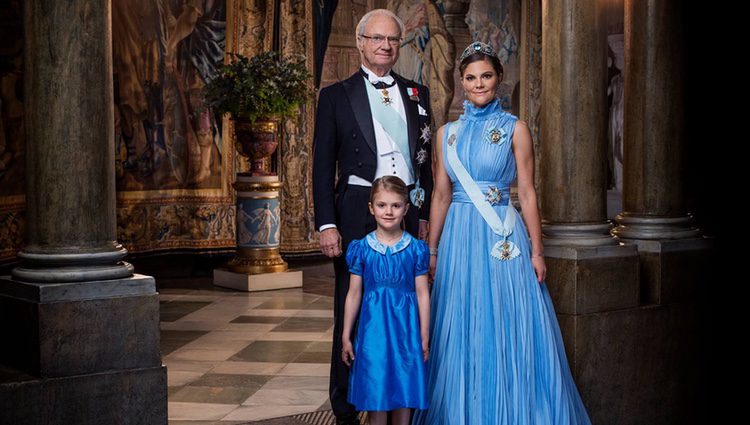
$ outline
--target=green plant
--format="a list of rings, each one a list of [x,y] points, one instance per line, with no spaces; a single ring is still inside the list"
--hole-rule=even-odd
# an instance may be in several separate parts
[[[304,57],[281,57],[277,52],[272,51],[259,54],[250,58],[237,54],[231,54],[232,62],[223,65],[205,87],[205,99],[207,104],[215,110],[224,113],[228,113],[234,118],[245,118],[253,122],[258,118],[271,116],[284,117],[292,115],[312,94],[307,82],[312,75],[305,66]]]

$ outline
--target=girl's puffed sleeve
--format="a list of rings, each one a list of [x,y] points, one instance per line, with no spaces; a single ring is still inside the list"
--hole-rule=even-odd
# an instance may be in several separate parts
[[[416,248],[416,271],[415,275],[418,276],[428,273],[429,269],[430,255],[428,246],[426,242],[422,240],[416,240],[417,243]]]
[[[363,240],[353,240],[349,245],[347,250],[346,259],[347,264],[351,273],[361,276],[363,275],[364,258],[364,253],[362,247]]]

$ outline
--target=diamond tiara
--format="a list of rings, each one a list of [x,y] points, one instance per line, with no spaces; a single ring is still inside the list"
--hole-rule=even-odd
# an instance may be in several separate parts
[[[483,43],[478,41],[475,41],[465,48],[460,58],[460,63],[467,57],[475,53],[481,53],[488,56],[497,57],[497,54],[493,48],[488,44]]]

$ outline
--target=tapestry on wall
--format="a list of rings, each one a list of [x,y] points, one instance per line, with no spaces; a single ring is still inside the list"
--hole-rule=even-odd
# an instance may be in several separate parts
[[[235,246],[235,203],[231,186],[236,171],[245,171],[247,162],[234,154],[231,123],[204,106],[201,93],[206,81],[224,59],[225,50],[250,56],[273,48],[274,1],[260,0],[112,0],[112,19],[114,106],[118,239],[131,253],[176,249],[203,250],[233,250]],[[22,104],[23,37],[21,1],[10,1],[0,5],[1,32],[5,41],[0,50],[0,227],[0,262],[13,260],[24,242],[25,218]],[[310,165],[315,106],[311,103],[302,109],[297,117],[285,122],[279,153],[279,170],[284,184],[282,192],[282,251],[291,254],[317,252],[317,241],[313,226]],[[311,0],[283,0],[281,4],[279,49],[285,54],[305,54],[310,68],[314,67],[312,9]]]
[[[498,88],[498,96],[504,109],[510,112],[513,108],[513,92],[520,90],[520,58],[521,4],[517,2],[504,0],[499,1],[493,0],[473,0],[470,5],[466,20],[472,39],[490,44],[497,52],[504,71],[503,79]],[[463,98],[463,89],[458,94]],[[461,50],[467,46],[459,46]]]
[[[280,151],[279,172],[282,177],[282,219],[283,225],[281,238],[282,242],[281,249],[283,253],[301,255],[312,253],[319,253],[319,244],[315,230],[312,199],[312,161],[314,121],[315,110],[314,106],[315,100],[311,99],[307,104],[301,106],[299,114],[284,121]],[[313,2],[309,0],[281,0],[280,9],[280,49],[283,55],[301,55],[305,57],[308,69],[314,69],[314,49]],[[309,85],[311,89],[315,81],[310,81]]]
[[[455,54],[454,42],[445,25],[443,3],[432,0],[388,0],[388,8],[404,21],[405,31],[401,45],[399,59],[394,67],[394,71],[408,79],[427,86],[430,91],[431,106],[435,128],[441,127],[447,120],[449,107],[454,93],[454,81],[453,77]]]
[[[115,161],[117,193],[118,240],[132,253],[176,248],[199,249],[233,248],[235,244],[235,211],[231,188],[234,177],[234,150],[225,134],[221,116],[205,106],[203,100],[203,86],[224,60],[227,15],[226,2],[211,0],[112,0],[113,63],[115,100]]]
[[[25,231],[24,147],[23,122],[23,89],[22,85],[23,55],[22,1],[12,0],[0,3],[0,39],[4,40],[0,45],[0,263],[14,259],[17,251],[21,248]]]

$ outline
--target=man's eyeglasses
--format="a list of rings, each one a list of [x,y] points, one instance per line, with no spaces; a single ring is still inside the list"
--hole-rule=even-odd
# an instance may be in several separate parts
[[[379,45],[383,43],[383,41],[387,39],[388,43],[392,46],[396,46],[400,45],[401,39],[400,37],[392,36],[387,37],[380,35],[368,36],[363,34],[359,36],[366,39],[372,44],[375,45]]]

